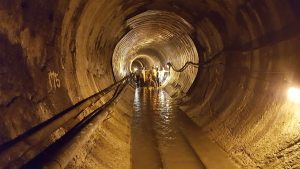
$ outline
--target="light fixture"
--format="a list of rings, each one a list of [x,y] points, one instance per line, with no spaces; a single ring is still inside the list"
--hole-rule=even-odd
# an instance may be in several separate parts
[[[300,101],[300,89],[295,87],[290,87],[288,90],[287,95],[288,93],[288,99],[293,102],[296,103],[298,103],[299,105]]]
[[[133,70],[135,71],[133,72],[135,72],[139,69],[135,67]]]

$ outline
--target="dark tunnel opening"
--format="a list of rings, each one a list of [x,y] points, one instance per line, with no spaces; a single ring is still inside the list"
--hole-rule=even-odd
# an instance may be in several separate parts
[[[184,122],[174,126],[181,127],[182,137],[178,136],[192,148],[195,156],[207,168],[270,168],[300,168],[300,95],[300,70],[299,47],[300,39],[299,0],[237,0],[233,1],[203,0],[132,0],[128,1],[114,0],[97,0],[77,1],[55,0],[47,2],[36,0],[11,0],[0,2],[0,123],[0,168],[19,168],[45,153],[48,147],[64,136],[82,121],[89,121],[90,125],[74,139],[64,148],[58,149],[51,158],[45,160],[48,164],[41,164],[52,168],[133,168],[134,136],[145,136],[134,133],[137,109],[145,109],[156,112],[152,105],[167,112],[168,108],[178,110],[174,117],[164,112],[164,116],[147,115],[158,122],[162,119],[169,120],[182,118]],[[168,76],[160,88],[161,93],[154,90],[146,91],[142,89],[135,90],[133,85],[125,85],[133,72],[145,68],[157,67],[161,70],[168,70]],[[162,153],[153,152],[153,160],[160,156],[159,165],[165,166]],[[31,136],[32,129],[42,124],[47,127]],[[176,69],[181,69],[188,62],[192,63],[181,72],[169,67],[168,62]],[[136,103],[136,98],[141,98],[143,107]],[[91,116],[96,117],[92,120],[85,120]],[[71,115],[63,114],[70,110]],[[145,123],[151,123],[146,118]],[[148,94],[154,97],[149,99]]]

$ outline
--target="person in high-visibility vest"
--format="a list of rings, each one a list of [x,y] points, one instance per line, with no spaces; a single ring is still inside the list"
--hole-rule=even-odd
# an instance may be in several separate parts
[[[156,84],[157,87],[158,85],[158,68],[157,68],[153,66],[152,71],[152,78]]]
[[[145,85],[146,81],[146,72],[145,67],[143,67],[141,73],[142,73],[143,81],[143,87]]]

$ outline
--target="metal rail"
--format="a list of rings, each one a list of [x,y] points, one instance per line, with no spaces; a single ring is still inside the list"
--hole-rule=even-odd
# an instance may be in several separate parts
[[[112,91],[115,91],[112,97],[106,103],[89,114],[81,121],[73,126],[62,138],[70,132],[76,130],[80,126],[84,126],[101,112],[107,108],[119,95],[132,78],[132,74],[131,74],[118,81],[101,91],[83,100],[61,112],[46,121],[41,123],[22,134],[15,138],[1,145],[0,146],[0,168],[18,168],[23,165],[34,157],[42,151],[36,151],[35,148],[40,145],[44,142],[49,139],[50,135],[66,124],[72,121],[82,113],[86,108],[90,107],[93,103],[97,102],[100,98]],[[51,142],[47,145],[52,144]]]

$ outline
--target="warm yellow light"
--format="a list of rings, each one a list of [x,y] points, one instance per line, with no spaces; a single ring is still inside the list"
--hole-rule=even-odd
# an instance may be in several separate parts
[[[134,72],[136,72],[138,69],[139,68],[134,68]]]
[[[300,89],[294,87],[290,87],[288,90],[288,99],[293,102],[298,103],[300,103]]]

